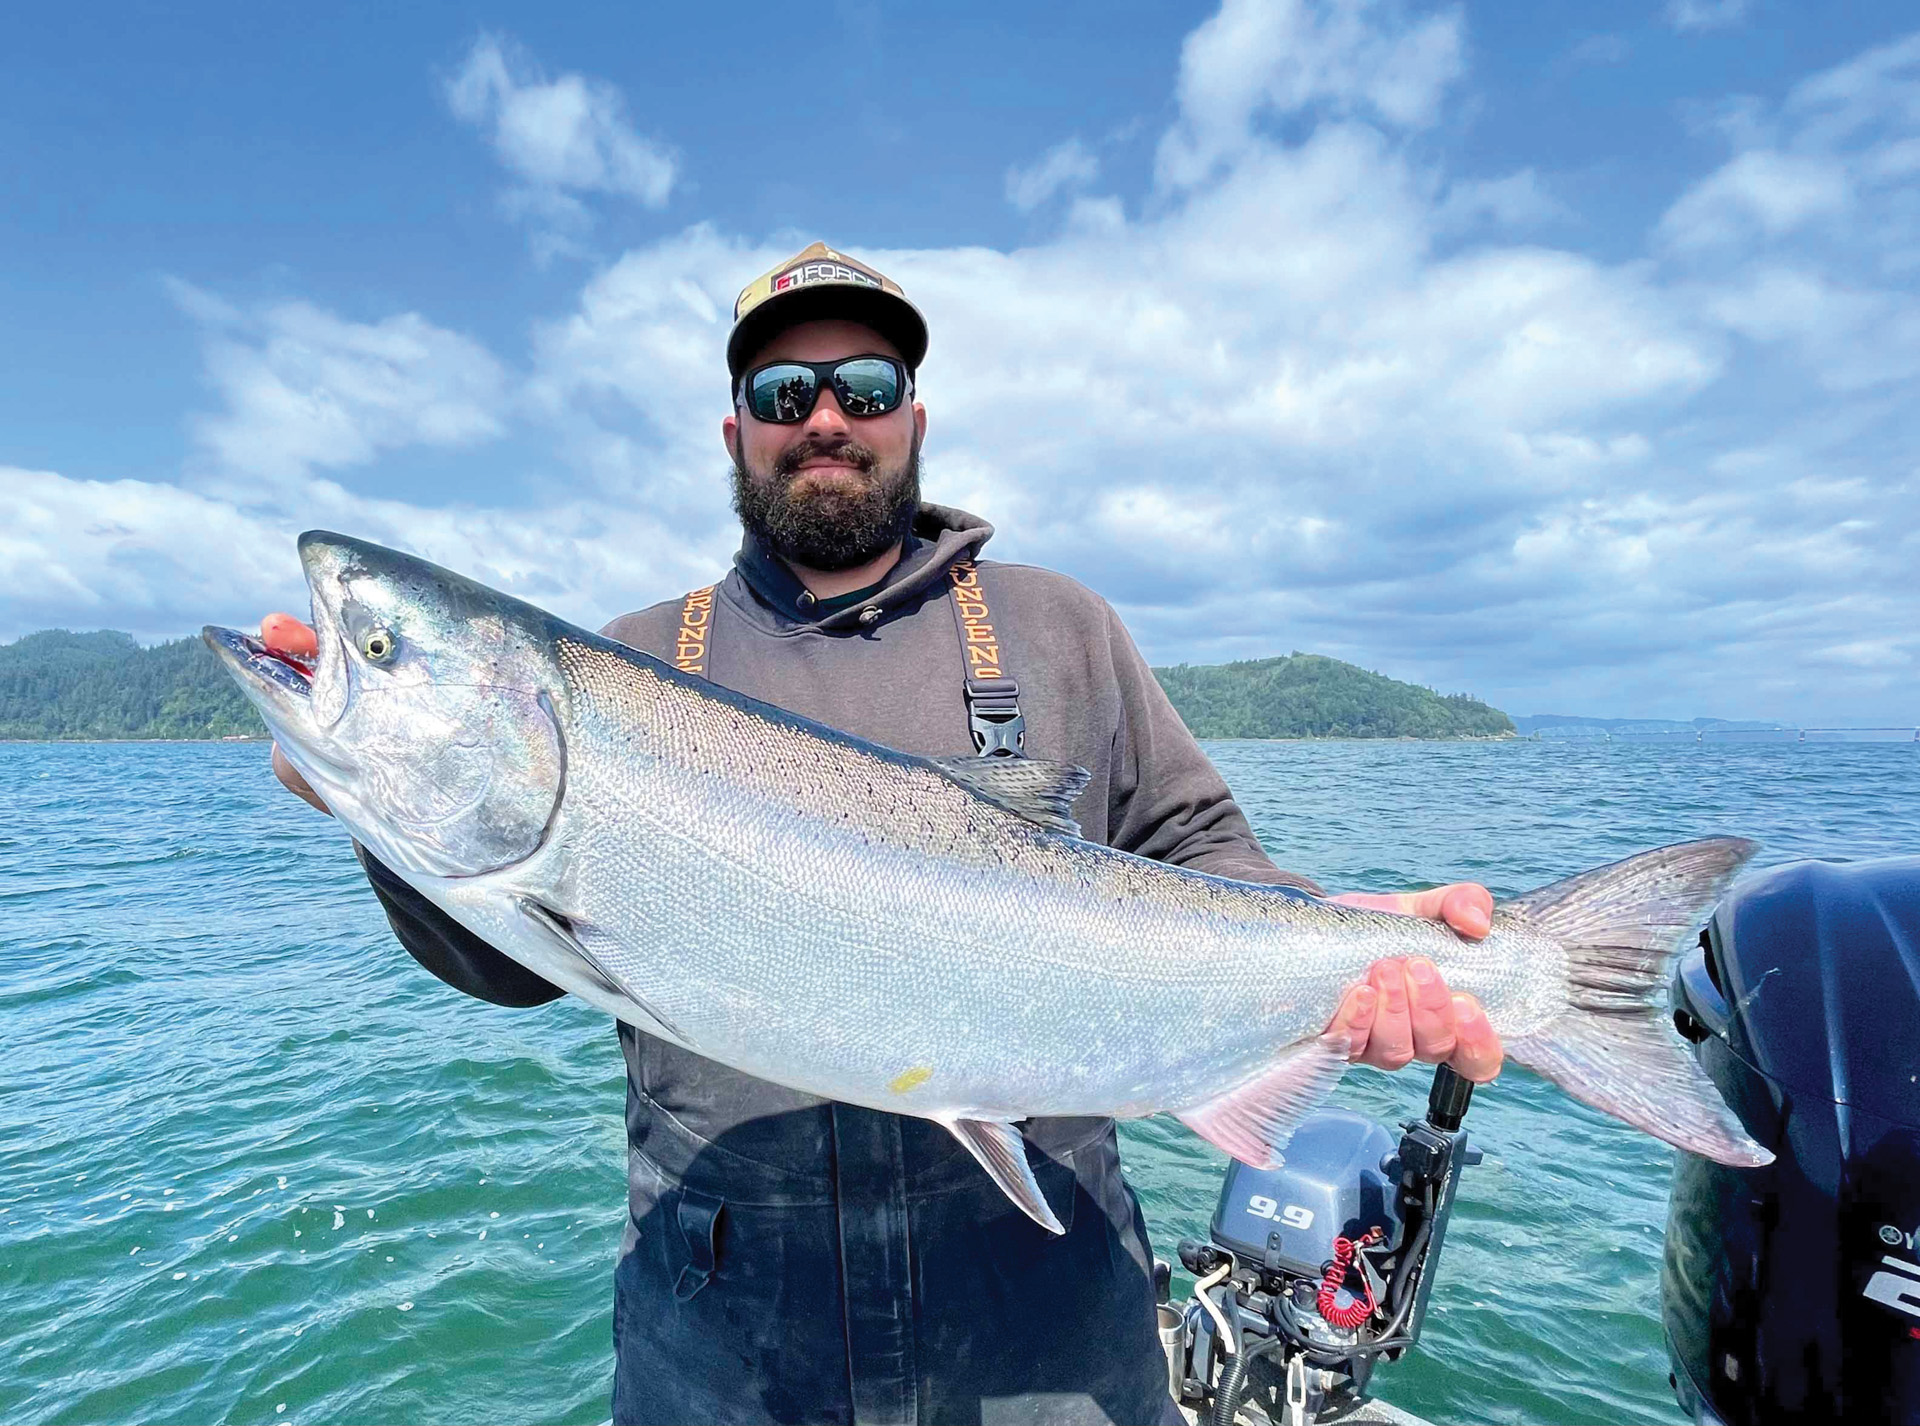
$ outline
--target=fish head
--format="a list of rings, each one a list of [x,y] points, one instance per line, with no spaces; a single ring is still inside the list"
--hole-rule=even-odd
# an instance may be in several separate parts
[[[345,826],[381,860],[396,869],[434,877],[471,877],[513,866],[533,854],[544,841],[565,789],[565,748],[557,710],[566,687],[551,653],[553,616],[419,558],[345,536],[315,530],[300,537],[299,553],[310,588],[317,653],[311,666],[286,660],[246,633],[210,626],[202,634],[261,713],[281,749]]]

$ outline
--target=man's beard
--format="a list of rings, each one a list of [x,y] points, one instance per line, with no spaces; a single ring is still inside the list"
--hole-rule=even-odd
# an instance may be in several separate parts
[[[745,469],[740,443],[735,439],[733,478],[734,507],[746,531],[788,563],[819,571],[839,571],[863,565],[896,547],[909,532],[920,502],[919,443],[917,437],[904,465],[884,470],[872,449],[852,440],[835,443],[804,441],[782,453],[768,473],[752,474]],[[824,456],[855,466],[866,477],[856,485],[814,486],[795,492],[801,462]]]

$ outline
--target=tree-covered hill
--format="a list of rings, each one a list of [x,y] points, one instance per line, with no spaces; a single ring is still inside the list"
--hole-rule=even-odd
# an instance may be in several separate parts
[[[195,637],[143,648],[125,633],[48,630],[0,646],[0,739],[208,739],[239,735],[265,736],[261,721],[203,643]],[[1463,695],[1444,696],[1322,656],[1297,653],[1287,657],[1211,666],[1181,666],[1154,670],[1175,706],[1197,736],[1212,738],[1399,737],[1439,738],[1513,735],[1514,725],[1504,713]]]
[[[1516,729],[1506,714],[1466,695],[1441,695],[1429,689],[1393,680],[1332,658],[1296,652],[1289,656],[1211,666],[1182,665],[1153,670],[1177,710],[1198,738],[1302,738],[1315,737],[1444,738],[1512,736]]]
[[[210,739],[238,735],[264,736],[265,729],[255,712],[200,638],[189,638],[144,648],[124,632],[46,630],[0,646],[0,739]]]

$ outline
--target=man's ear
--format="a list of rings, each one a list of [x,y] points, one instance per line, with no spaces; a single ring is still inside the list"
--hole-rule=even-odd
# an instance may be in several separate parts
[[[730,461],[737,459],[737,449],[739,421],[733,413],[723,418],[721,429],[723,444]]]
[[[913,414],[916,430],[916,444],[923,443],[925,438],[927,427],[927,415],[924,405],[916,400],[913,404]]]

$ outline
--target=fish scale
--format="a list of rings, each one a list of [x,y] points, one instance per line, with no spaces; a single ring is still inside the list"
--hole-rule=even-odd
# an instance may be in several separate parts
[[[1153,862],[1081,839],[1069,813],[1086,772],[1038,760],[916,757],[881,747],[737,695],[422,560],[338,535],[302,536],[320,651],[310,675],[273,659],[250,637],[210,627],[206,637],[344,826],[453,919],[541,976],[647,1031],[750,1074],[819,1096],[934,1119],[953,1132],[1015,1203],[1053,1232],[1061,1228],[1033,1178],[1016,1124],[1027,1117],[1172,1113],[1225,1151],[1254,1164],[1276,1165],[1294,1125],[1338,1083],[1349,1044],[1324,1032],[1345,991],[1382,957],[1427,956],[1453,989],[1477,996],[1512,1059],[1540,1070],[1582,1100],[1668,1141],[1731,1164],[1766,1162],[1675,1036],[1657,1003],[1672,953],[1755,848],[1733,837],[1678,844],[1569,878],[1497,907],[1488,937],[1468,943],[1437,922],[1332,904],[1293,890],[1238,882]],[[446,796],[446,768],[459,770],[458,797]]]

